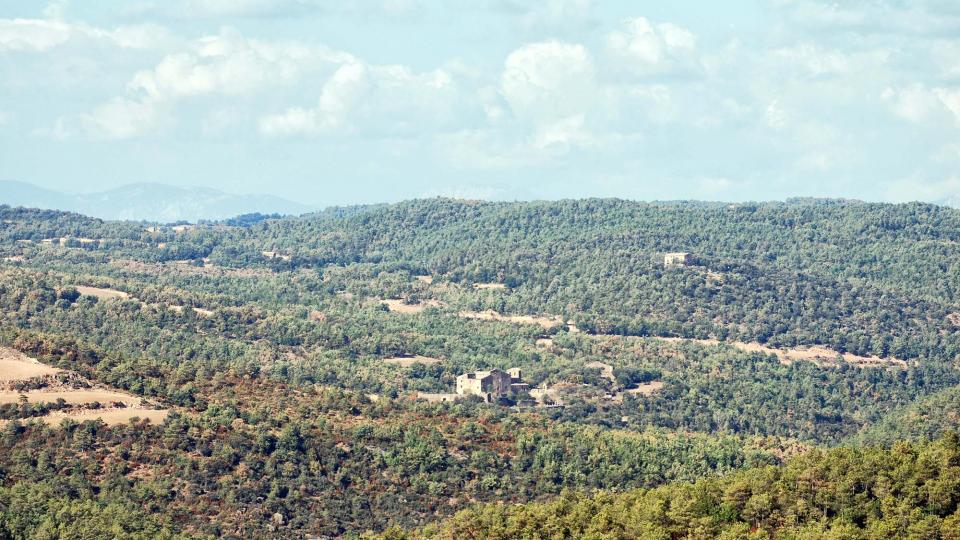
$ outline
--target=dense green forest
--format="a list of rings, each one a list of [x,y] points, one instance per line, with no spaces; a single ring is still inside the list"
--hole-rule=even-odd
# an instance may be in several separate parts
[[[483,505],[460,513],[446,521],[414,533],[392,530],[380,538],[434,538],[438,539],[483,538],[491,540],[529,538],[694,538],[887,539],[960,538],[960,513],[957,494],[960,489],[960,443],[954,433],[935,442],[923,444],[900,443],[889,449],[876,448],[812,451],[779,467],[761,467],[728,476],[623,493],[601,493],[589,495],[568,492],[548,503],[510,506],[502,504]]]
[[[902,537],[917,527],[946,531],[960,493],[953,483],[935,486],[950,503],[904,498],[891,508],[875,487],[866,488],[865,508],[797,509],[811,502],[787,497],[799,474],[807,481],[853,482],[850,462],[865,461],[858,477],[886,474],[896,460],[904,475],[930,470],[919,486],[949,473],[929,456],[956,453],[955,438],[923,443],[960,428],[960,211],[926,204],[891,205],[825,200],[730,205],[715,203],[639,203],[616,200],[486,203],[435,199],[366,207],[336,208],[297,218],[255,215],[191,226],[106,222],[74,214],[0,206],[0,343],[74,376],[10,383],[8,394],[48,390],[51,384],[98,385],[130,393],[171,412],[163,423],[41,422],[52,414],[70,414],[65,403],[4,403],[0,412],[0,538],[67,537],[85,528],[126,537],[288,537],[410,531],[468,509],[450,521],[422,529],[422,535],[459,538],[459,530],[502,531],[534,521],[613,538],[663,526],[669,535],[763,534]],[[457,374],[493,368],[522,368],[524,381],[546,396],[533,407],[518,399],[489,405],[476,398],[437,403],[418,398],[452,393]],[[679,499],[700,501],[684,515],[699,522],[655,522],[624,510],[642,505],[665,509]],[[770,505],[761,522],[724,497],[737,481]],[[691,253],[690,264],[665,267],[662,256],[675,250]],[[563,522],[564,516],[601,511],[608,521]],[[893,476],[883,490],[917,488],[911,476]],[[874,532],[899,511],[909,514],[886,536]],[[816,459],[833,459],[834,467],[814,468]],[[534,503],[514,511],[496,503]]]

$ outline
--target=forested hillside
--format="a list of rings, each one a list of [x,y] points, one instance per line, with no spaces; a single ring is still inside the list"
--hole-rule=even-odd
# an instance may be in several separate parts
[[[381,537],[398,540],[404,538],[481,538],[495,540],[523,538],[787,538],[796,539],[937,538],[952,539],[960,537],[960,513],[956,496],[960,487],[960,446],[954,434],[930,444],[899,444],[890,449],[813,451],[780,467],[763,467],[716,479],[705,479],[692,484],[678,484],[620,494],[604,493],[589,496],[567,493],[550,503],[510,506],[501,504],[481,506],[461,513],[440,524],[411,534],[393,530]]]
[[[460,531],[508,531],[533,521],[585,532],[673,534],[777,534],[812,537],[857,529],[871,534],[906,514],[884,537],[949,527],[960,491],[945,478],[953,473],[956,439],[900,444],[940,436],[960,427],[960,211],[925,204],[891,205],[825,200],[730,205],[715,203],[639,203],[616,200],[490,203],[435,199],[366,207],[336,208],[298,218],[254,215],[199,226],[108,222],[68,213],[0,207],[0,345],[59,370],[57,376],[0,376],[0,537],[28,538],[40,531],[124,529],[129,536],[248,537],[345,536],[368,531],[459,538]],[[529,389],[495,403],[453,395],[458,374],[517,367]],[[122,391],[166,412],[166,421],[148,423],[123,404],[57,402],[53,395],[66,389]],[[670,524],[626,509],[649,505],[662,511],[680,499],[700,501]],[[797,483],[825,480],[830,505],[788,493]],[[127,415],[129,422],[82,421],[101,410]],[[689,252],[689,264],[664,265],[667,252]],[[893,488],[920,492],[887,504]],[[607,515],[606,521],[577,521],[583,512]],[[727,495],[743,482],[754,495]],[[536,503],[515,509],[497,503]]]

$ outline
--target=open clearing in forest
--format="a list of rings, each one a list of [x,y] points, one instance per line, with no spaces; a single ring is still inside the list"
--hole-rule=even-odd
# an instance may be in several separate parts
[[[0,391],[0,404],[18,403],[21,396],[26,396],[28,403],[54,403],[61,398],[67,403],[73,405],[82,405],[96,403],[106,404],[123,403],[129,407],[138,406],[141,401],[140,397],[114,391],[95,389],[72,390],[66,389],[58,389],[53,391],[35,390],[21,393],[16,391]]]
[[[265,268],[227,268],[210,265],[196,266],[192,260],[180,260],[152,263],[147,263],[130,259],[112,259],[108,264],[133,272],[149,275],[159,275],[170,274],[183,276],[188,275],[196,275],[225,276],[243,278],[264,277],[277,274],[273,270]]]
[[[651,382],[640,384],[633,388],[628,389],[623,392],[627,394],[644,395],[650,395],[660,390],[664,387],[665,383],[661,381],[651,381]]]
[[[585,364],[585,368],[596,369],[600,369],[600,376],[612,382],[617,382],[613,372],[613,368],[611,365],[598,361],[592,361]]]
[[[473,288],[477,290],[499,290],[506,289],[506,285],[502,283],[474,283]]]
[[[278,252],[272,251],[262,251],[261,253],[265,258],[272,259],[279,259],[285,261],[291,261],[291,255],[282,254]]]
[[[440,308],[445,306],[442,302],[435,300],[428,300],[414,304],[409,304],[401,299],[383,299],[378,302],[388,305],[389,311],[404,314],[414,314],[419,313],[428,308]]]
[[[205,309],[193,307],[192,310],[199,316],[206,317],[210,317],[214,315],[213,311]],[[182,313],[184,309],[184,306],[171,305],[173,306],[169,306],[169,309],[177,313]]]
[[[458,394],[446,393],[435,393],[417,392],[417,398],[432,403],[451,402],[460,397]]]
[[[76,290],[82,295],[91,296],[101,299],[126,299],[130,298],[130,294],[125,292],[112,289],[87,286],[75,286]]]
[[[58,426],[66,417],[77,422],[99,419],[108,425],[116,425],[125,424],[135,417],[141,420],[147,420],[152,424],[161,424],[169,414],[168,410],[133,408],[124,408],[89,410],[68,413],[57,411],[40,418],[43,422],[53,426]]]
[[[54,375],[62,370],[46,365],[13,349],[0,347],[0,382],[5,382],[25,380],[33,378],[49,376]]]
[[[48,424],[56,426],[66,417],[80,422],[99,418],[111,425],[126,423],[130,418],[137,417],[156,423],[161,423],[168,413],[167,409],[150,409],[146,400],[136,395],[109,388],[70,388],[60,377],[51,378],[60,372],[69,375],[70,380],[90,385],[90,382],[75,373],[45,365],[14,349],[0,347],[0,383],[5,383],[6,390],[0,390],[0,404],[17,404],[24,395],[29,403],[55,403],[61,398],[69,405],[81,407],[97,403],[105,405],[109,408],[64,410],[54,411],[38,418]],[[34,389],[24,392],[13,389],[10,384],[15,382],[30,382]],[[21,421],[31,421],[31,417]]]
[[[534,324],[539,325],[544,328],[551,328],[563,324],[562,317],[531,316],[533,315],[504,315],[492,310],[486,310],[481,312],[465,311],[458,312],[458,315],[463,318],[482,320],[487,320],[507,322],[522,324]]]
[[[744,351],[776,355],[782,363],[788,364],[797,361],[809,361],[819,365],[835,363],[839,357],[845,362],[858,367],[869,367],[898,366],[905,367],[909,364],[903,360],[895,358],[882,358],[875,356],[863,356],[850,353],[841,353],[822,346],[809,346],[784,349],[778,349],[757,343],[731,342],[723,342],[713,339],[698,339],[671,337],[657,337],[656,339],[671,342],[691,342],[706,345],[714,345],[727,344]]]
[[[406,357],[397,357],[384,359],[383,362],[387,364],[396,365],[403,367],[409,367],[415,364],[431,365],[441,363],[441,360],[436,358],[428,357],[417,355],[418,356]]]

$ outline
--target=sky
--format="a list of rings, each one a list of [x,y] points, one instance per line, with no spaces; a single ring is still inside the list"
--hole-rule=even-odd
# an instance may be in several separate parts
[[[960,2],[953,0],[732,0],[728,1],[500,0],[103,0],[35,2],[0,0],[0,179],[25,181],[60,191],[92,192],[140,182],[209,187],[235,193],[267,193],[314,205],[369,203],[438,196],[499,200],[617,197],[640,200],[771,200],[797,196],[840,197],[896,202],[919,200],[960,204]]]

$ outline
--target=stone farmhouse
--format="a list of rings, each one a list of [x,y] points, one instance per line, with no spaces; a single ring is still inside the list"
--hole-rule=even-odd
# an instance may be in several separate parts
[[[497,368],[486,371],[477,371],[460,375],[456,379],[456,394],[463,396],[477,395],[481,397],[488,403],[494,402],[501,397],[529,390],[529,384],[522,382],[522,372],[520,368],[512,368],[505,372]]]
[[[664,266],[669,267],[686,266],[692,263],[692,257],[690,253],[684,252],[673,252],[664,254]]]

